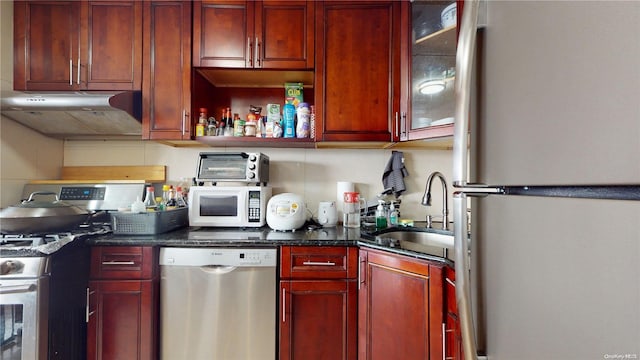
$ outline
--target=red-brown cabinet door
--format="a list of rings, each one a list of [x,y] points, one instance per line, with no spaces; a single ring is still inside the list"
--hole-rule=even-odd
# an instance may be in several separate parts
[[[357,283],[352,280],[295,280],[280,282],[280,307],[279,311],[280,347],[280,360],[300,360],[313,359],[352,360],[356,359],[357,325]]]
[[[76,84],[77,63],[78,59],[80,3],[76,1],[15,1],[14,6],[14,90],[73,90],[80,87]]]
[[[88,90],[140,90],[142,75],[142,2],[138,0],[128,1],[91,1],[82,3],[80,54],[81,61],[79,77],[76,73],[76,81],[80,81],[80,86]]]
[[[143,103],[142,138],[154,140],[190,140],[192,126],[191,99],[191,2],[176,0],[174,1],[144,1],[143,6],[143,89],[142,93]]]
[[[314,3],[306,1],[282,1],[267,0],[256,2],[254,44],[254,68],[289,69],[313,69],[314,65]]]
[[[157,315],[154,303],[154,285],[152,280],[139,281],[135,280],[111,280],[107,281],[90,281],[88,290],[87,335],[87,360],[118,360],[122,359],[143,360],[156,360],[155,332],[157,328],[156,320]]]
[[[254,64],[255,51],[254,24],[254,15],[255,1],[220,0],[194,1],[193,12],[193,67],[202,67],[253,68]]]

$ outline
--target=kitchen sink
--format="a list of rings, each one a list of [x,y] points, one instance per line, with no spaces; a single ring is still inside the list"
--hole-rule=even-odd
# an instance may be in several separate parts
[[[389,243],[399,248],[448,258],[453,249],[454,243],[454,239],[453,234],[438,232],[428,229],[414,228],[385,230],[374,233],[377,243]]]

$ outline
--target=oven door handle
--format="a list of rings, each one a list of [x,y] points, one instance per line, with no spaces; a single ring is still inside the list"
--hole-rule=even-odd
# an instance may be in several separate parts
[[[35,291],[37,289],[37,285],[35,284],[12,285],[4,285],[0,284],[0,294],[5,294],[18,293]]]

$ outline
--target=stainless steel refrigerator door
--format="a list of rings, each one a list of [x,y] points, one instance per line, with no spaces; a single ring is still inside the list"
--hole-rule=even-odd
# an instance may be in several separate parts
[[[476,291],[474,305],[480,348],[485,350],[490,359],[536,360],[541,359],[612,359],[617,355],[632,359],[640,356],[640,201],[626,201],[506,196],[489,196],[474,200],[472,255],[472,280]]]

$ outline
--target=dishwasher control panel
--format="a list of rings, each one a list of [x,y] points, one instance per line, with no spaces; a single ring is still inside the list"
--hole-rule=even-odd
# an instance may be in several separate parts
[[[232,266],[241,267],[245,266],[262,267],[275,267],[277,264],[277,249],[273,248],[266,249],[244,248],[161,248],[160,253],[160,266]]]

